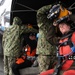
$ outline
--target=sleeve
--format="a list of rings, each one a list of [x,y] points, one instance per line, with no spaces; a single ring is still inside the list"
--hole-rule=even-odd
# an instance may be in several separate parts
[[[54,45],[58,46],[57,45],[59,44],[59,40],[61,36],[61,32],[60,34],[59,30],[57,30],[57,29],[54,25],[52,28],[50,27],[46,36],[47,41],[51,44]]]
[[[59,44],[58,40],[59,41],[58,37],[55,36],[55,35],[51,37],[48,36],[51,34],[48,34],[47,37],[48,42],[52,45],[58,46],[57,45]]]
[[[51,20],[47,19],[47,12],[50,10],[51,6],[52,5],[46,5],[48,6],[44,6],[37,11],[37,21],[39,29],[43,30],[45,34],[46,30],[45,32],[44,30],[46,29],[47,31],[48,32],[44,35],[46,35],[47,42],[48,41],[50,44],[55,45],[58,39],[57,38],[56,36],[55,38],[56,34],[55,27],[53,26],[53,22]]]
[[[28,28],[27,24],[26,26],[24,25],[25,26],[21,26],[20,32],[20,36],[22,33],[26,33],[33,32],[38,33],[38,30],[32,27],[33,28]]]
[[[52,5],[46,5],[48,6],[44,6],[40,8],[37,12],[37,16],[36,14],[37,18],[37,20],[38,26],[39,28],[44,25],[49,25],[50,22],[51,21],[47,19],[47,12],[50,10],[51,6]]]

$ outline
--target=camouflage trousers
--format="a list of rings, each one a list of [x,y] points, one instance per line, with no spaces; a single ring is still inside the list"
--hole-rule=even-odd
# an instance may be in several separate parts
[[[12,67],[12,65],[15,60],[15,58],[13,57],[8,56],[4,56],[4,74],[7,75],[13,75],[11,65]]]
[[[40,55],[42,54],[38,55],[38,60],[39,68],[40,72],[43,72],[49,69],[53,68],[53,65],[56,61],[56,56],[46,55]]]

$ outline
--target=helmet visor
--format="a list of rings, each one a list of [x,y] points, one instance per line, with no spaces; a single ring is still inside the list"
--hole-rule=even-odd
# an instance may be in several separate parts
[[[58,17],[60,9],[60,5],[58,4],[56,5],[54,5],[50,10],[48,15],[47,16],[48,19],[56,19],[54,18]]]

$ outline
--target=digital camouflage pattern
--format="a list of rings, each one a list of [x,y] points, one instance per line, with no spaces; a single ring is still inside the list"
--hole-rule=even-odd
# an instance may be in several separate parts
[[[15,21],[16,19],[19,19],[16,17],[16,18],[14,18],[14,22],[13,22],[13,25],[10,26],[9,28],[6,29],[3,35],[3,40],[2,39],[3,49],[4,49],[4,55],[6,55],[6,56],[12,56],[12,57],[18,56],[20,51],[19,49],[20,49],[20,36],[22,33],[29,33],[29,32],[34,32],[37,33],[38,31],[32,27],[32,28],[30,28],[27,25],[22,25],[20,19],[17,22]],[[21,24],[21,25],[18,25],[18,24]],[[18,24],[17,23],[18,23]]]
[[[56,59],[54,55],[52,56],[40,55],[38,57],[39,66],[40,72],[43,72],[49,69],[54,67],[54,63]]]
[[[51,21],[48,19],[47,20],[47,16],[46,12],[48,12],[50,10],[51,6],[52,5],[49,5],[45,6],[39,9],[37,13],[37,21],[39,29],[39,35],[37,49],[37,54],[48,55],[50,55],[53,50],[55,51],[55,48],[47,41],[46,37],[48,33],[49,30],[50,34],[50,37],[54,36],[55,34],[54,28]]]
[[[51,69],[50,65],[53,65],[54,61],[55,63],[56,58],[57,57],[53,56],[52,59],[50,55],[55,55],[56,47],[51,45],[47,40],[47,36],[48,32],[50,32],[50,36],[48,37],[51,37],[55,35],[55,30],[53,26],[51,21],[48,19],[47,18],[47,14],[46,13],[50,10],[51,6],[52,5],[46,5],[48,6],[44,6],[37,11],[37,21],[39,29],[39,35],[37,48],[37,52],[36,52],[39,56],[38,57],[39,67],[41,72],[48,70],[50,67]]]
[[[15,58],[14,57],[4,56],[4,75],[13,75],[13,73],[11,67],[11,66],[15,60]]]
[[[10,64],[11,66],[14,61],[15,61],[16,57],[18,57],[19,56],[22,49],[20,48],[21,44],[20,45],[21,40],[20,37],[22,33],[26,33],[33,32],[37,33],[38,31],[32,27],[33,28],[31,28],[26,25],[22,25],[22,20],[21,22],[20,18],[16,17],[13,19],[13,25],[12,25],[4,31],[2,42],[2,44],[4,52],[4,71],[5,75],[13,75],[11,69]]]

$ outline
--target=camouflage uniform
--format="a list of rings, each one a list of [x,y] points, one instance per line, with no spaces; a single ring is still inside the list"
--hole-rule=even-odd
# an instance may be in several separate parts
[[[52,68],[52,65],[55,62],[55,57],[54,56],[52,56],[53,55],[55,54],[55,49],[56,49],[55,46],[53,46],[47,41],[47,39],[46,39],[47,37],[46,36],[48,32],[49,31],[50,32],[50,37],[52,37],[53,35],[55,35],[54,28],[51,21],[49,19],[47,19],[47,15],[46,12],[48,12],[50,9],[51,8],[51,5],[44,6],[37,11],[37,23],[38,23],[38,27],[39,27],[39,38],[38,38],[37,52],[36,52],[39,56],[38,56],[39,68],[41,72],[46,71],[47,69]],[[51,56],[50,56],[51,55]]]
[[[21,47],[20,49],[20,44],[21,40],[20,39],[20,35],[23,33],[33,32],[37,32],[37,30],[33,28],[29,28],[26,24],[26,27],[25,25],[21,26],[22,24],[22,20],[21,22],[20,18],[16,17],[13,19],[13,25],[12,25],[8,28],[6,29],[3,35],[2,43],[4,52],[4,71],[5,75],[14,75],[12,73],[11,66],[14,61],[15,61],[16,57],[17,57],[20,55]]]

